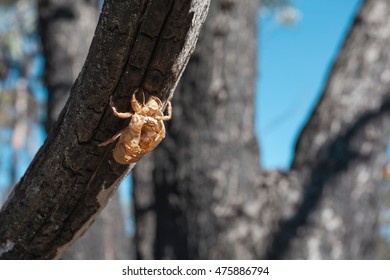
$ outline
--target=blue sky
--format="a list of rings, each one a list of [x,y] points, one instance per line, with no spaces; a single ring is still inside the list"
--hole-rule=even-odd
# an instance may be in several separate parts
[[[256,133],[260,142],[262,166],[267,169],[288,169],[292,160],[295,143],[300,131],[308,118],[320,95],[328,73],[348,31],[353,19],[361,4],[362,0],[292,0],[293,4],[300,12],[301,18],[295,25],[289,27],[280,25],[272,15],[264,16],[259,20],[260,26],[259,30],[258,77],[256,88],[256,113],[255,117]]]

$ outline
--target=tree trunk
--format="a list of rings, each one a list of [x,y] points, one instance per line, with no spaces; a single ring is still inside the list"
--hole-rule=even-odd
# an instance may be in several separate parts
[[[297,143],[293,170],[299,172],[302,184],[303,199],[294,215],[284,222],[274,242],[274,257],[294,258],[349,259],[376,258],[376,251],[375,245],[379,236],[378,223],[383,172],[387,159],[386,153],[390,132],[390,54],[389,50],[390,38],[389,28],[390,24],[390,3],[385,0],[366,0],[361,8],[329,77],[328,82],[321,99]],[[286,246],[291,243],[291,247]]]
[[[57,119],[68,98],[72,84],[80,71],[90,45],[97,22],[99,4],[98,0],[89,1],[85,0],[81,1],[77,0],[66,1],[62,0],[47,0],[38,2],[39,10],[40,33],[46,62],[45,81],[48,91],[46,131],[50,130]],[[116,258],[120,257],[126,259],[130,258],[130,247],[123,245],[127,243],[123,223],[123,216],[118,195],[114,195],[110,203],[118,206],[114,207],[106,207],[86,235],[79,239],[63,257],[67,259],[97,259]]]
[[[113,160],[111,149],[112,145],[104,148],[96,146],[126,126],[125,122],[113,116],[109,101],[112,94],[120,111],[129,110],[129,101],[135,89],[140,88],[146,92],[146,97],[155,96],[159,98],[165,103],[170,98],[193,50],[201,27],[206,16],[209,2],[204,0],[140,1],[119,1],[107,0],[104,5],[94,37],[84,66],[72,88],[70,97],[57,122],[20,182],[15,187],[11,195],[0,212],[0,258],[7,259],[58,258],[79,237],[87,230],[98,214],[102,210],[120,182],[135,165],[120,165]]]

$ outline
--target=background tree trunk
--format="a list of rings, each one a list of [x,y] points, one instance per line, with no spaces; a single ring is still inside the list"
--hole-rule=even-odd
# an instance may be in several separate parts
[[[390,134],[390,53],[389,49],[390,39],[390,3],[385,0],[366,0],[361,8],[329,77],[328,82],[321,99],[297,143],[293,168],[300,176],[304,198],[294,216],[284,223],[274,241],[276,256],[287,258],[355,259],[371,259],[377,257],[376,245],[379,235],[379,218],[383,179],[383,172],[387,159],[386,153]],[[291,241],[291,247],[286,251],[285,241]]]
[[[38,2],[39,24],[39,28],[45,59],[45,84],[48,90],[48,115],[46,123],[46,130],[49,131],[53,126],[65,104],[69,96],[70,90],[81,69],[87,55],[97,23],[99,8],[99,0],[83,0],[79,1],[73,0],[69,1],[63,0],[43,0]]]
[[[260,172],[257,148],[253,132],[253,101],[256,4],[252,1],[214,0],[196,51],[184,75],[173,103],[174,118],[170,124],[167,138],[152,156],[143,159],[136,169],[134,194],[137,229],[138,258],[178,258],[182,259],[239,258],[292,258],[351,259],[375,257],[378,232],[378,219],[382,173],[386,160],[386,149],[389,138],[389,42],[389,4],[385,1],[366,0],[362,7],[330,76],[329,82],[315,111],[298,142],[293,168],[288,174],[273,172]]]
[[[45,77],[45,82],[48,89],[47,115],[46,128],[48,133],[57,119],[60,112],[65,105],[69,95],[71,87],[79,72],[86,57],[96,27],[99,9],[99,0],[74,0],[68,1],[60,0],[39,1],[39,13],[40,33],[46,62]],[[111,205],[105,208],[89,231],[81,238],[64,254],[63,258],[68,259],[129,259],[131,255],[128,239],[124,230],[122,210],[120,206],[119,195],[115,194],[111,200]]]

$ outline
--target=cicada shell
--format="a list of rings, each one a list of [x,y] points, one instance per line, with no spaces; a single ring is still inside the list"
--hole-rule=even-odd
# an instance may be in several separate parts
[[[146,154],[154,149],[165,137],[165,128],[164,121],[171,119],[172,115],[172,109],[171,104],[168,100],[167,107],[167,115],[163,115],[163,106],[161,100],[158,98],[153,96],[146,102],[141,103],[137,101],[135,94],[132,95],[131,105],[134,113],[129,112],[125,113],[119,113],[110,98],[110,105],[115,116],[125,119],[127,118],[131,118],[128,126],[103,143],[99,144],[99,146],[105,146],[119,139],[113,151],[113,156],[116,161],[121,164],[128,164],[136,162]]]

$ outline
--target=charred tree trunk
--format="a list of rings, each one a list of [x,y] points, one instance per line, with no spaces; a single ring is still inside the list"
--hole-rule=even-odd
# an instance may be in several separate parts
[[[81,1],[75,0],[68,1],[60,0],[45,0],[38,2],[40,32],[46,65],[45,70],[45,82],[48,92],[46,131],[50,130],[57,119],[60,112],[65,105],[69,95],[71,87],[79,72],[86,57],[97,23],[99,0],[85,0]],[[114,195],[111,201],[112,205],[106,208],[88,232],[74,244],[63,257],[67,259],[116,259],[120,258],[129,259],[130,251],[124,229],[121,209],[118,195]]]

